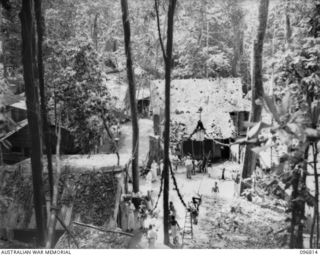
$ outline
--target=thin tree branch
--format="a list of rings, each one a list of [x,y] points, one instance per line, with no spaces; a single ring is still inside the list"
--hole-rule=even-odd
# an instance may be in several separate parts
[[[79,249],[79,245],[77,241],[74,236],[65,224],[61,218],[60,220],[60,217],[56,214],[55,218],[56,216],[56,218],[62,226],[71,237],[73,240],[77,248]]]
[[[161,34],[160,22],[159,13],[159,5],[158,0],[155,0],[155,8],[157,20],[157,24],[159,39],[163,56],[165,62],[167,61],[167,57],[166,55],[164,46]]]
[[[95,229],[102,232],[111,233],[116,233],[128,236],[133,237],[133,234],[128,233],[120,231],[109,230],[99,227],[88,224],[81,223],[79,222],[74,222],[76,221],[72,222],[77,225],[90,228]]]

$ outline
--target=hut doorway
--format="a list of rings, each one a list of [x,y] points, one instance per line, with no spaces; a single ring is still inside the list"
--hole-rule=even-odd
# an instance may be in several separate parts
[[[221,156],[221,160],[229,160],[230,158],[231,153],[230,146],[226,146],[230,143],[230,139],[221,139],[218,141],[222,143],[223,144],[227,144],[225,145],[220,145]]]

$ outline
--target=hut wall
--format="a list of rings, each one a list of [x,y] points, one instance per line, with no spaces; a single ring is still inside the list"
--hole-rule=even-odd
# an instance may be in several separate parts
[[[30,143],[29,129],[27,125],[11,135],[7,140],[11,143],[11,149],[5,149],[3,153],[3,159],[6,164],[14,164],[19,162],[29,157],[30,157],[30,151],[31,151],[30,147],[31,141]],[[77,152],[77,149],[75,147],[73,138],[69,131],[63,128],[61,131],[62,142],[61,147],[61,154],[72,154]],[[56,148],[56,144],[57,138],[56,140],[55,129],[53,125],[51,128],[51,132],[52,152],[55,153]],[[45,153],[45,146],[44,151]]]
[[[213,159],[221,159],[222,155],[221,153],[221,149],[220,145],[219,145],[215,143],[213,143]]]
[[[220,159],[222,155],[221,152],[221,147],[212,140],[197,141],[193,140],[186,140],[182,142],[182,152],[184,156],[191,154],[190,155],[195,159],[202,159],[204,155],[205,156],[209,156],[210,160],[215,160]]]
[[[27,118],[27,112],[26,110],[13,107],[10,107],[11,111],[11,117],[14,122],[19,122]]]

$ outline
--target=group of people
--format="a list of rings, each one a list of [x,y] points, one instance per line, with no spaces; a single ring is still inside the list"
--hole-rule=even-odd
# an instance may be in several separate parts
[[[127,225],[122,228],[128,232],[132,232],[137,226],[136,222],[138,222],[140,230],[146,230],[145,221],[150,213],[151,215],[153,205],[152,202],[151,198],[148,194],[147,196],[142,196],[132,197],[129,199],[123,199],[122,210],[127,221],[124,223]],[[139,221],[135,221],[135,213],[137,217],[137,219]]]
[[[193,174],[194,175],[195,175],[197,171],[201,173],[207,173],[207,158],[205,157],[201,160],[198,161],[194,159],[189,155],[187,155],[184,162],[186,170],[186,175],[188,179],[191,179]]]
[[[137,227],[146,235],[148,242],[148,248],[155,248],[155,243],[157,239],[157,231],[155,225],[157,217],[157,213],[152,212],[152,206],[150,198],[146,197],[136,198],[135,202],[132,202],[134,198],[124,201],[124,206],[123,208],[126,219],[127,219],[126,226],[122,227],[128,232],[133,232]],[[147,219],[149,219],[149,224],[148,222],[146,226]],[[135,206],[137,203],[138,207]],[[137,218],[134,217],[137,216]]]
[[[240,179],[241,177],[239,171],[233,170],[232,169],[231,176],[232,181],[233,179],[234,185],[234,193],[233,195],[234,197],[239,196],[239,189]],[[225,173],[226,169],[224,167],[222,170],[221,179],[222,181],[226,179],[225,177]]]
[[[172,200],[169,204],[169,212],[170,210],[169,217],[169,225],[171,233],[172,240],[172,244],[175,246],[178,246],[179,242],[179,230],[181,229],[176,219],[177,215],[176,210],[174,206]],[[155,228],[155,225],[151,224],[150,223],[149,228],[147,233],[148,245],[148,246],[150,249],[155,248],[155,243],[157,239],[157,232]]]
[[[235,197],[239,196],[239,190],[240,178],[240,174],[238,171],[234,170],[232,170],[231,174],[231,178],[233,182],[234,186],[234,191],[233,196]],[[220,192],[219,186],[217,181],[215,181],[214,185],[211,190],[211,191],[213,194],[214,201],[216,204],[218,197],[218,196]],[[221,179],[222,181],[226,180],[225,173],[226,169],[224,168],[223,167],[221,175]]]

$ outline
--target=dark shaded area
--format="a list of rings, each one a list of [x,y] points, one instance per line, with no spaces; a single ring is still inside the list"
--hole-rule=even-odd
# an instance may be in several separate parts
[[[192,140],[188,140],[182,141],[182,156],[191,155],[193,159],[200,160],[204,159],[203,158],[203,157],[207,157],[209,161],[214,161],[226,159],[229,159],[230,155],[230,148],[227,146],[223,146],[209,139],[205,139],[204,141],[200,141]],[[219,140],[219,142],[224,143],[229,143],[229,139],[222,139],[224,140]]]
[[[1,0],[1,4],[4,9],[9,10],[10,10],[11,7],[10,2],[9,0]]]
[[[35,229],[14,229],[13,232],[13,239],[17,241],[29,244],[36,244],[35,242],[37,238],[37,230]],[[54,240],[54,244],[56,244],[59,238],[63,235],[64,231],[65,230],[56,230]]]
[[[26,126],[17,131],[7,138],[11,145],[11,149],[3,149],[3,159],[6,164],[14,164],[19,162],[25,159],[30,157],[31,152],[30,141],[30,137],[28,129],[29,129],[27,124]],[[62,128],[61,131],[61,147],[60,145],[61,154],[75,154],[79,152],[75,145],[73,136],[71,134],[68,130]],[[51,140],[51,152],[55,154],[56,148],[57,138],[55,134],[55,126],[51,126],[51,132],[50,130]],[[46,152],[45,147],[42,151]]]

